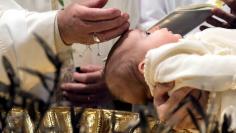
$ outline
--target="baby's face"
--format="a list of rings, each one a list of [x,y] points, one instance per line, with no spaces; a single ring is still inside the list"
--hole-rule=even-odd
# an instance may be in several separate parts
[[[178,34],[174,34],[170,31],[167,30],[169,29],[164,28],[162,29],[157,30],[152,33],[145,39],[144,38],[144,42],[142,42],[145,46],[145,44],[149,44],[153,47],[151,48],[155,48],[161,46],[161,45],[171,43],[176,42],[181,38],[183,38]]]
[[[146,84],[143,75],[139,71],[138,64],[143,61],[146,54],[148,50],[159,47],[164,44],[176,42],[181,38],[180,35],[173,34],[166,29],[161,29],[149,34],[139,30],[133,30],[126,33],[115,45],[112,49],[109,55],[105,70],[105,76],[107,84],[112,94],[122,100],[127,102],[136,104],[137,103],[142,103],[146,101],[151,98],[150,94],[149,89]]]
[[[161,29],[159,29],[155,31],[152,33],[148,34],[145,32],[138,30],[133,30],[126,33],[127,34],[123,36],[120,43],[122,43],[122,45],[126,45],[126,47],[138,46],[136,45],[138,44],[144,48],[145,49],[139,49],[146,52],[145,50],[148,49],[156,48],[164,44],[165,44],[171,43],[176,42],[182,37],[178,34],[174,34],[170,31],[169,31],[165,28]]]

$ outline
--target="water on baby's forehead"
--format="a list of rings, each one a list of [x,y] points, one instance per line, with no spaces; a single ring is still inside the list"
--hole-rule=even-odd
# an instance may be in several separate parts
[[[208,0],[207,4],[208,3],[214,5],[218,7],[222,7],[224,4],[225,3],[221,0]]]

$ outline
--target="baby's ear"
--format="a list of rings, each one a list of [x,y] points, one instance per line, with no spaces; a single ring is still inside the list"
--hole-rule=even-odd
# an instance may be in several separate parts
[[[144,69],[145,61],[144,60],[140,62],[138,66],[138,69],[141,74],[144,74]]]

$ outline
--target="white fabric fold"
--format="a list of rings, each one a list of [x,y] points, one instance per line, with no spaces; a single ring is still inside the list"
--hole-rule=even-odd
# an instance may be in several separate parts
[[[145,77],[146,81],[151,89],[154,89],[157,82],[164,83],[173,81],[177,81],[176,82],[175,90],[183,86],[187,85],[191,87],[195,87],[206,90],[211,91],[224,91],[228,89],[232,89],[231,84],[235,83],[234,82],[234,75],[236,74],[236,70],[234,69],[236,65],[236,42],[234,38],[236,35],[236,30],[230,30],[219,28],[213,28],[191,36],[189,36],[184,39],[182,39],[177,43],[167,44],[155,49],[150,50],[146,55],[145,68]]]
[[[173,81],[175,81],[174,89],[169,94],[183,87],[191,87],[212,92],[215,92],[219,94],[217,98],[221,100],[219,104],[220,112],[225,112],[229,106],[234,106],[236,109],[236,105],[234,101],[234,98],[236,95],[236,38],[236,30],[231,30],[220,28],[212,28],[180,40],[178,43],[167,44],[155,49],[150,50],[147,54],[145,60],[145,66],[144,73],[145,79],[149,87],[152,94],[155,87],[156,83],[167,83]],[[235,95],[230,95],[228,93],[230,90],[231,94],[235,94]],[[234,123],[236,120],[234,117]]]

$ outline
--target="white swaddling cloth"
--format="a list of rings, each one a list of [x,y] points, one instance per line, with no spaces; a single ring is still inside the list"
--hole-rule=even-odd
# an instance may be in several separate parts
[[[181,39],[178,43],[167,44],[155,49],[150,50],[146,55],[145,62],[144,76],[152,94],[155,87],[156,83],[167,83],[175,80],[175,85],[172,92],[177,90],[183,87],[191,87],[212,92],[220,93],[220,113],[225,112],[230,112],[226,110],[229,109],[232,113],[232,107],[235,110],[233,115],[236,115],[236,102],[234,102],[234,97],[236,97],[236,34],[236,30],[231,30],[220,28],[212,28],[187,37],[185,39]],[[233,127],[236,127],[236,121],[235,119]]]

